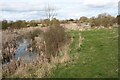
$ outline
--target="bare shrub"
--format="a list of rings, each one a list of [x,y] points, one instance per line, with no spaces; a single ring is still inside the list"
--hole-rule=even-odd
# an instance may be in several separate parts
[[[68,36],[65,31],[63,27],[59,26],[60,27],[49,27],[48,32],[47,30],[44,34],[44,38],[46,47],[44,48],[46,48],[46,52],[45,52],[48,58],[50,58],[52,55],[54,57],[60,55],[58,54],[59,52],[61,47],[65,45],[68,39]]]
[[[23,35],[24,38],[25,36],[25,38],[34,40],[34,38],[39,36],[43,31],[39,29],[35,29],[35,30],[29,32]]]
[[[60,21],[58,19],[54,18],[53,19],[49,21],[50,20],[46,19],[42,22],[42,27],[46,27],[53,26],[60,26]]]
[[[51,26],[56,27],[56,26],[60,26],[60,21],[58,19],[54,18],[54,19],[50,21]]]

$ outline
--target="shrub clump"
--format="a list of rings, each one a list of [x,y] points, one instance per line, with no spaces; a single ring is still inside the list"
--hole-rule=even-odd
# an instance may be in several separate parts
[[[66,33],[64,28],[60,26],[58,27],[49,27],[49,28],[44,34],[45,46],[46,44],[45,48],[46,52],[45,52],[48,58],[52,57],[50,56],[56,57],[54,56],[59,56],[59,54],[58,54],[62,46],[64,46],[68,40],[68,35]]]

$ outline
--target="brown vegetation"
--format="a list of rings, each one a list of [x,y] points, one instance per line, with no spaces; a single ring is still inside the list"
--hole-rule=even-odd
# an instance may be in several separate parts
[[[65,49],[67,52],[67,50],[64,46],[68,45],[70,39],[67,35],[63,27],[59,26],[59,24],[57,20],[55,20],[55,23],[57,24],[54,24],[54,20],[50,21],[53,22],[51,25],[53,26],[51,27],[49,27],[45,30],[44,28],[43,30],[39,28],[32,28],[34,29],[27,28],[19,29],[16,33],[16,29],[11,30],[3,30],[4,35],[3,48],[4,48],[2,53],[3,55],[3,59],[3,60],[7,60],[7,61],[6,62],[11,62],[3,65],[3,77],[12,77],[16,76],[25,77],[29,77],[31,76],[26,73],[31,73],[31,71],[29,71],[30,67],[34,68],[35,69],[32,69],[34,73],[31,74],[35,74],[38,77],[44,77],[48,75],[49,74],[48,72],[56,65],[54,64],[62,63],[69,60],[69,56],[66,51],[64,54]],[[13,56],[13,58],[10,57],[14,54],[15,56],[15,52],[17,48],[17,41],[22,39],[26,38],[24,39],[30,39],[29,51],[30,50],[34,50],[39,54],[38,57],[35,58],[37,59],[28,64],[24,63],[23,60],[15,60]],[[21,70],[25,75],[20,74]],[[62,52],[62,58],[59,58],[61,54]],[[5,53],[5,55],[9,54],[6,59],[6,56],[4,56]],[[15,48],[12,52],[11,49],[13,49],[13,46]],[[6,48],[9,47],[7,52]],[[42,73],[40,75],[40,73],[42,69]],[[40,68],[36,68],[37,67],[42,67]],[[7,36],[11,36],[10,38]],[[57,62],[57,63],[55,62],[56,60]],[[32,66],[35,65],[37,66]],[[6,43],[5,41],[6,39]],[[56,26],[58,27],[55,27]]]
[[[46,32],[45,32],[44,36],[46,48],[46,53],[48,56],[52,56],[51,55],[55,57],[56,55],[57,57],[61,47],[65,45],[68,39],[68,36],[67,36],[63,27],[57,26],[59,27],[50,27],[48,31]]]

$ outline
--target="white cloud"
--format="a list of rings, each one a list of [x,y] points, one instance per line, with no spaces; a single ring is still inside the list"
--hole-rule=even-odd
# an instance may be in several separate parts
[[[84,3],[84,5],[91,7],[96,7],[94,8],[99,7],[116,7],[118,3],[119,0],[85,0]]]
[[[23,11],[36,10],[41,10],[42,9],[44,5],[41,4],[41,5],[38,3],[26,3],[28,4],[21,2],[13,2],[13,4],[7,3],[1,3],[1,4],[0,8],[4,11]]]
[[[47,4],[49,4],[57,9],[58,16],[60,19],[73,18],[79,18],[81,16],[85,16],[90,17],[98,14],[103,12],[107,12],[113,15],[117,15],[117,4],[118,0],[48,0],[50,1],[46,0],[1,0],[0,3],[0,11],[1,9],[3,10],[2,13],[3,13],[2,16],[3,19],[9,19],[13,20],[20,19],[41,19],[39,18],[43,17],[43,11],[42,11]]]
[[[20,12],[22,13],[16,12],[8,12],[2,11],[2,14],[4,15],[0,15],[2,19],[15,20],[19,20],[19,19],[23,20],[28,19],[29,20],[36,19],[40,19],[40,17],[42,17],[40,13],[36,11],[26,12]]]

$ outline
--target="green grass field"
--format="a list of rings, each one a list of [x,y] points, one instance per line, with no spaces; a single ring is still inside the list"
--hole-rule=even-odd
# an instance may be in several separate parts
[[[70,52],[71,57],[74,61],[75,62],[71,64],[67,64],[66,66],[64,66],[61,64],[54,70],[52,75],[49,77],[58,78],[73,78],[77,77],[82,78],[113,78],[118,76],[118,33],[117,29],[113,28],[115,29],[106,29],[94,30],[79,32],[81,31],[69,31],[69,34],[74,37],[73,43],[70,46],[71,51]],[[79,35],[83,35],[81,36],[84,37],[83,43],[82,43],[81,47],[78,46],[79,42]],[[77,56],[78,58],[78,59],[76,58]]]

